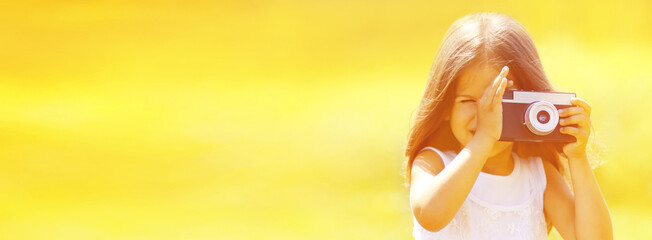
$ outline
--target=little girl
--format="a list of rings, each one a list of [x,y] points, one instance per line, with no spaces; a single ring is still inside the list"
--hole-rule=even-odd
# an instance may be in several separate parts
[[[406,151],[407,161],[407,180],[410,187],[410,199],[414,220],[413,236],[417,239],[545,239],[553,225],[564,239],[612,239],[612,225],[607,207],[587,158],[585,149],[590,132],[590,107],[584,100],[577,98],[570,100],[574,106],[560,110],[560,132],[576,137],[576,142],[565,144],[508,142],[498,141],[502,128],[502,96],[506,88],[534,91],[553,91],[552,87],[545,75],[533,42],[524,27],[514,19],[501,14],[482,13],[466,16],[456,21],[447,32],[434,61],[426,88],[410,133]],[[568,160],[568,173],[574,190],[571,192],[563,177],[561,159]]]

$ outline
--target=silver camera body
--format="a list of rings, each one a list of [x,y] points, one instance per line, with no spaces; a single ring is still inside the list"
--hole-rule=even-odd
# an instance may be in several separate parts
[[[503,123],[501,136],[499,141],[528,142],[557,142],[561,143],[574,142],[575,138],[570,135],[559,133],[559,109],[570,107],[572,106],[570,99],[576,96],[575,93],[553,92],[541,92],[510,90],[506,90],[503,96],[502,104],[503,112]]]

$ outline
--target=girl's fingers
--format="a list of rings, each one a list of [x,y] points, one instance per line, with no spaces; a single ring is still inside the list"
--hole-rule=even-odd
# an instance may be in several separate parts
[[[506,85],[506,77],[510,69],[506,66],[504,66],[501,70],[498,76],[494,79],[491,89],[489,93],[493,95],[491,99],[492,105],[496,102],[495,100],[500,90],[501,86]],[[502,97],[503,96],[499,97],[502,98]]]
[[[500,79],[496,78],[492,83],[491,86],[486,89],[481,98],[490,103],[494,102],[493,101],[493,97],[496,91],[500,84]]]
[[[506,78],[507,75],[509,71],[509,68],[506,66],[504,66],[498,76],[494,79],[491,93],[495,93],[498,91],[496,91],[499,87],[502,82],[503,79]]]
[[[591,108],[589,104],[584,100],[580,98],[578,98],[574,97],[576,98],[571,98],[571,102],[573,105],[581,107],[587,114],[587,116],[590,116],[591,110]]]
[[[501,71],[498,77],[501,79],[504,78],[506,78],[509,72],[509,68],[508,66],[504,66],[501,70]]]
[[[585,114],[588,116],[589,116],[587,112],[581,107],[567,107],[569,108],[564,108],[559,110],[559,116],[562,117],[566,117],[579,114]]]
[[[485,90],[482,97],[488,99],[492,98],[491,94],[495,93],[495,92],[498,87],[500,83],[500,79],[501,78],[497,77],[492,81],[491,86],[486,89]]]
[[[493,82],[492,84],[492,88],[491,93],[495,93],[496,91],[499,87],[503,78],[502,76],[505,70],[502,70],[500,74],[496,77],[495,77]]]
[[[501,81],[501,83],[496,91],[496,92],[493,99],[493,103],[496,104],[500,104],[505,90],[507,86],[507,81],[509,81],[505,78],[504,77]]]
[[[560,119],[559,124],[562,126],[566,126],[575,124],[579,126],[581,128],[588,132],[590,128],[590,123],[586,115],[582,114],[578,114],[572,116]]]
[[[495,78],[490,87],[487,88],[480,99],[481,102],[488,102],[489,106],[493,106],[495,102],[496,96],[497,95],[501,92],[501,86],[504,90],[507,84],[507,81],[505,77],[508,73],[509,69],[507,66],[504,66],[498,76]],[[499,99],[499,101],[502,97],[502,93]]]
[[[588,138],[588,133],[582,129],[581,128],[573,127],[564,127],[560,128],[560,130],[561,133],[570,135],[574,136],[577,140],[579,142],[586,142]]]
[[[492,100],[497,91],[502,83],[502,79],[500,78],[496,78],[493,83],[491,89],[489,91],[489,98],[490,96]]]

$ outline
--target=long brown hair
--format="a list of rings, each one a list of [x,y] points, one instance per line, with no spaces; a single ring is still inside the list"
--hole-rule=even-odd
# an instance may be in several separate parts
[[[519,22],[508,16],[496,13],[476,13],[461,18],[454,22],[445,35],[433,62],[422,99],[415,114],[412,126],[409,133],[405,154],[406,158],[406,179],[408,187],[411,180],[411,170],[413,162],[420,150],[427,146],[431,146],[444,151],[450,150],[459,151],[462,147],[453,135],[448,121],[444,118],[451,110],[456,84],[456,80],[464,69],[473,64],[484,63],[494,65],[498,68],[507,65],[515,83],[521,90],[546,91],[553,91],[552,87],[545,74],[533,41],[526,30]],[[514,143],[514,151],[522,157],[538,156],[546,161],[550,161],[556,168],[561,170],[562,166],[560,161],[561,145],[557,144],[537,143]]]

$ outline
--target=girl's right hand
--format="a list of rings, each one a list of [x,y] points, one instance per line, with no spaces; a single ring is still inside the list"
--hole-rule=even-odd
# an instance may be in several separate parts
[[[498,76],[494,80],[491,86],[487,88],[480,99],[478,99],[477,106],[477,124],[476,135],[483,135],[489,138],[495,142],[500,138],[502,130],[502,98],[505,90],[508,86],[514,84],[510,81],[508,81],[506,77],[509,71],[509,67],[504,66]]]

